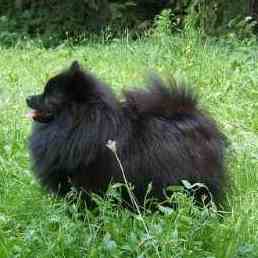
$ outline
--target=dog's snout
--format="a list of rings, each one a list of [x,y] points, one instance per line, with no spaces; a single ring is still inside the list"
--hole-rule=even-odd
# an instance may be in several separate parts
[[[26,99],[26,103],[29,105],[32,101],[33,96],[32,98],[32,96],[28,96]]]

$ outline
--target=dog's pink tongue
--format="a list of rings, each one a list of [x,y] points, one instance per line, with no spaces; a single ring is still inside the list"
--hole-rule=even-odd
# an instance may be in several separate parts
[[[26,117],[32,119],[36,117],[37,115],[37,111],[33,110],[29,111],[26,115]]]

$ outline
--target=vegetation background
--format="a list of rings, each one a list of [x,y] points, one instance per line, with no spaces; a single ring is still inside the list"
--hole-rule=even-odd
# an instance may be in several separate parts
[[[0,210],[0,258],[15,257],[117,257],[216,258],[258,258],[258,85],[258,62],[257,25],[258,5],[257,1],[209,0],[156,1],[152,0],[133,1],[83,0],[74,1],[40,0],[41,1],[23,0],[10,1],[0,0],[0,7]],[[31,121],[25,118],[27,108],[25,102],[26,96],[40,91],[48,78],[68,66],[75,59],[79,60],[85,68],[91,70],[101,78],[109,83],[119,96],[123,87],[133,85],[142,85],[146,71],[155,70],[165,77],[172,75],[177,78],[184,79],[193,84],[200,97],[201,106],[207,108],[232,143],[227,150],[227,170],[230,176],[232,187],[227,196],[228,209],[223,213],[207,207],[199,208],[194,206],[191,199],[186,197],[179,192],[173,196],[178,202],[178,209],[174,210],[159,205],[159,211],[149,215],[148,211],[139,216],[121,208],[115,200],[120,199],[119,186],[111,186],[105,198],[95,197],[99,204],[97,209],[92,211],[79,209],[79,204],[72,204],[67,200],[59,200],[47,194],[34,179],[30,166],[27,144],[27,137],[30,133]]]
[[[79,0],[75,1],[65,0],[42,0],[38,1],[30,0],[1,0],[0,5],[0,28],[1,32],[0,41],[8,43],[14,39],[31,36],[50,40],[52,43],[61,39],[86,37],[91,36],[93,32],[98,34],[103,33],[103,30],[109,30],[110,36],[114,36],[129,28],[131,36],[136,36],[143,33],[153,24],[154,18],[157,15],[164,9],[169,9],[172,13],[171,20],[173,20],[173,30],[183,28],[190,15],[192,19],[192,25],[198,27],[210,35],[216,35],[237,29],[241,24],[244,17],[251,16],[257,21],[258,9],[258,3],[254,0],[179,0],[131,0],[127,1],[115,0]]]

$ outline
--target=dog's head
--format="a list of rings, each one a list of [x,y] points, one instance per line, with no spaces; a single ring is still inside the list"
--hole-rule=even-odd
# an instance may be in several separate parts
[[[49,80],[45,86],[43,93],[38,95],[29,96],[26,100],[28,106],[33,110],[27,115],[37,122],[46,123],[51,121],[57,116],[65,109],[73,104],[80,103],[85,103],[96,96],[95,92],[97,83],[96,79],[90,74],[86,73],[82,71],[78,62],[74,61],[69,69],[57,75]]]

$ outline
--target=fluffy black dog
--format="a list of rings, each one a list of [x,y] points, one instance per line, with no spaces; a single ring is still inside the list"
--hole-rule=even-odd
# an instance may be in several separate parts
[[[148,185],[152,182],[152,197],[162,200],[165,198],[164,189],[171,185],[182,185],[181,180],[186,180],[192,183],[202,183],[206,185],[217,201],[223,197],[224,173],[224,149],[223,136],[213,121],[197,107],[196,99],[187,87],[177,86],[173,83],[165,83],[156,77],[149,88],[125,92],[125,101],[121,102],[113,95],[111,89],[87,72],[82,71],[78,63],[74,62],[69,69],[52,78],[48,81],[42,94],[27,98],[27,104],[33,110],[29,113],[35,122],[32,134],[29,140],[29,146],[36,176],[47,189],[62,196],[68,193],[72,186],[84,193],[91,193],[104,194],[110,182],[123,182],[122,173],[114,154],[105,146],[109,139],[115,140],[117,148],[117,153],[123,165],[127,180],[134,186],[134,193],[140,205],[143,204]]]

